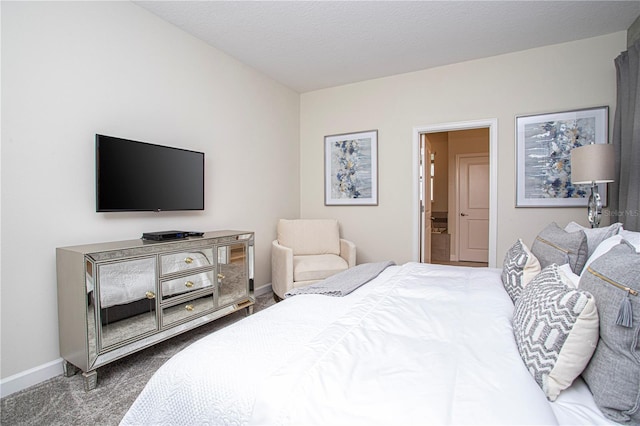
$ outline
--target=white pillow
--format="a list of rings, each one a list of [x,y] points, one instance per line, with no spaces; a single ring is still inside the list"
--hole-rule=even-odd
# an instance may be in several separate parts
[[[587,239],[588,252],[587,256],[590,257],[598,246],[605,240],[614,235],[616,235],[622,230],[622,223],[615,223],[607,227],[601,228],[589,228],[572,221],[563,229],[568,232],[575,232],[581,230],[585,232]]]
[[[620,233],[624,239],[631,243],[634,246],[637,253],[640,253],[640,232],[629,231],[627,230],[621,229]]]
[[[589,265],[595,260],[609,251],[613,247],[618,245],[623,239],[623,234],[619,234],[611,237],[605,240],[595,249],[593,253],[588,259],[580,275],[581,276],[583,275]]]

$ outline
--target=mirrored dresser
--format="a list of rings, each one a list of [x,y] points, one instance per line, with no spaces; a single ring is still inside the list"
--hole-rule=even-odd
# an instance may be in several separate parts
[[[69,377],[81,369],[87,391],[97,386],[97,368],[113,361],[243,308],[251,315],[255,301],[253,292],[254,232],[234,231],[212,231],[198,237],[158,242],[141,239],[56,248],[60,352],[64,362],[64,374]]]

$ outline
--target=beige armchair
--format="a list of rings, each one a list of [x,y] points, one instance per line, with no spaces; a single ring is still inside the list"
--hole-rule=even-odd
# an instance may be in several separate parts
[[[356,265],[356,247],[354,243],[340,238],[338,221],[330,219],[298,219],[292,220],[280,219],[277,226],[277,240],[272,241],[272,287],[276,301],[284,298],[285,293],[291,289],[307,286]]]

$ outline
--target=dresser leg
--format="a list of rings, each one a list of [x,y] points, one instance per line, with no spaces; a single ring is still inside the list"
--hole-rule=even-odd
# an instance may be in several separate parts
[[[95,370],[91,370],[93,371],[83,372],[82,374],[84,378],[84,385],[85,391],[89,391],[95,389],[97,385],[97,371]]]
[[[79,368],[65,360],[63,360],[63,373],[65,377],[71,377],[76,374],[79,370]]]
[[[254,306],[252,305],[245,308],[245,315],[248,316],[253,314],[254,310]]]

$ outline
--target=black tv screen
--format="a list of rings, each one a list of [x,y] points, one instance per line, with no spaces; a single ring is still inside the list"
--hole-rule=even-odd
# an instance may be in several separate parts
[[[96,156],[96,212],[204,210],[204,153],[199,152],[96,134],[95,148]]]

